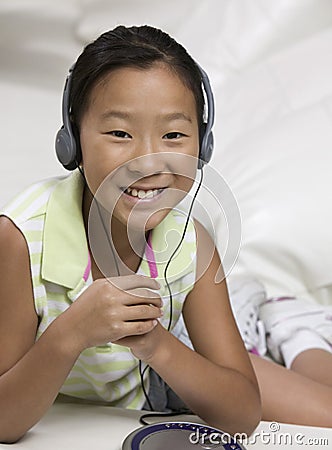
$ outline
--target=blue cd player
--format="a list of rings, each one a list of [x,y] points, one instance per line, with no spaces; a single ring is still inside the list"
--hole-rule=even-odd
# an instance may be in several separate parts
[[[229,434],[205,425],[189,422],[164,422],[147,425],[135,430],[127,436],[122,445],[122,450],[198,450],[205,449],[236,450],[246,450],[244,446],[235,441],[233,437]]]

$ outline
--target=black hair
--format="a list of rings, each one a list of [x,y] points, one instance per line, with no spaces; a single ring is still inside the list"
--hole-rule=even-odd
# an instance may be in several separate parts
[[[72,81],[69,100],[71,120],[78,127],[89,102],[89,96],[94,86],[109,72],[116,69],[126,67],[134,67],[146,69],[159,62],[167,65],[192,92],[196,101],[198,122],[201,126],[204,120],[204,98],[201,80],[201,74],[197,65],[185,48],[166,33],[154,27],[144,25],[128,27],[119,26],[100,35],[97,39],[86,46],[76,62],[72,74]]]

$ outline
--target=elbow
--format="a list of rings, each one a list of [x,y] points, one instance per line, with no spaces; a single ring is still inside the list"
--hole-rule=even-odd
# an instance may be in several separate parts
[[[0,444],[14,444],[21,440],[24,437],[25,433],[17,433],[13,432],[11,433],[7,431],[9,430],[1,430],[0,433]]]
[[[245,436],[250,437],[257,427],[262,419],[262,406],[259,393],[254,388],[251,395],[251,398],[241,399],[241,395],[232,406],[232,412],[228,411],[227,418],[224,410],[221,415],[215,416],[218,419],[211,425],[233,436]]]
[[[262,419],[263,411],[261,398],[260,391],[258,387],[258,385],[256,385],[253,390],[252,399],[250,403],[249,411],[247,412],[248,416],[248,428],[245,433],[249,436],[253,433],[259,424]]]
[[[231,436],[236,440],[245,438],[248,439],[253,433],[259,424],[261,420],[261,414],[260,410],[256,409],[250,415],[242,418],[237,418],[231,423],[226,424],[224,420],[210,421],[209,425]]]
[[[259,402],[259,406],[255,407],[249,414],[245,421],[243,423],[241,427],[241,432],[245,434],[249,438],[253,433],[259,424],[262,419],[262,412],[261,405]],[[234,431],[236,432],[234,433],[238,432],[240,431]]]
[[[235,403],[235,416],[237,420],[231,428],[232,428],[230,432],[233,435],[242,433],[248,437],[250,437],[257,427],[262,419],[262,405],[260,391],[257,383],[256,383],[250,381],[245,384],[245,390],[238,389],[240,391]]]
[[[23,435],[17,436],[5,436],[1,437],[0,435],[0,444],[15,444],[23,438],[24,434]]]
[[[249,438],[255,430],[259,424],[262,419],[262,407],[259,393],[253,396],[251,401],[247,403],[246,407],[240,406],[242,413],[238,417],[238,422],[231,426],[230,434],[234,435],[243,433],[245,435]]]

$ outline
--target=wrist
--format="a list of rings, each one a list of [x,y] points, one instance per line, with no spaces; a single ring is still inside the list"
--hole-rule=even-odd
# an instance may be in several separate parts
[[[63,313],[59,316],[51,323],[46,331],[52,336],[51,339],[55,344],[59,352],[65,357],[72,359],[76,359],[79,355],[85,348],[83,341],[80,337],[80,334],[75,326],[71,322],[65,313]]]
[[[156,334],[154,337],[157,343],[152,354],[144,360],[150,367],[157,370],[160,367],[164,367],[171,361],[174,348],[174,344],[176,344],[177,339],[168,331],[161,325],[158,325],[155,330]]]

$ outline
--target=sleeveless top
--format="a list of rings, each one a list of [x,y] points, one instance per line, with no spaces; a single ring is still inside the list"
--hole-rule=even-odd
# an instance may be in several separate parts
[[[39,320],[39,324],[36,336],[36,341],[53,320],[68,308],[83,291],[92,283],[91,266],[82,213],[82,201],[84,182],[79,171],[74,171],[69,176],[52,178],[34,184],[17,196],[0,211],[0,215],[6,215],[24,235],[28,246],[35,307]],[[80,354],[59,393],[87,400],[108,402],[112,406],[141,409],[145,401],[138,366],[139,362],[127,347],[109,343],[103,346],[87,348]],[[180,210],[173,209],[159,225],[152,231],[137,273],[156,278],[161,286],[159,293],[163,300],[164,314],[160,320],[161,324],[167,329],[170,318],[170,298],[164,275],[165,266],[181,238],[185,225],[187,214]],[[167,278],[172,295],[172,320],[170,331],[176,335],[182,321],[181,314],[185,298],[194,286],[196,269],[196,235],[193,220],[190,218],[183,242],[169,265]],[[144,380],[147,390],[149,384],[148,369]]]

